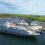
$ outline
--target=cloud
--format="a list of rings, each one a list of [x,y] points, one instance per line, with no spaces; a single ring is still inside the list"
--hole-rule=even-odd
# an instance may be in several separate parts
[[[45,16],[45,0],[0,0],[0,9],[1,11],[0,12],[5,13],[2,11],[5,11],[7,13],[18,13],[21,14],[19,13],[24,14],[42,14],[43,15],[44,14]]]
[[[2,5],[9,7],[7,8],[11,8],[14,9],[18,7],[14,4],[13,5],[13,1],[9,0],[8,1],[4,0],[4,1],[1,0],[0,3],[0,4],[4,4]]]

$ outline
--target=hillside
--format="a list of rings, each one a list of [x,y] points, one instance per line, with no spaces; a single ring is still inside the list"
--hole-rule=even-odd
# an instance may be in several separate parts
[[[0,14],[0,18],[15,18],[16,17],[25,19],[23,18],[28,19],[29,19],[41,21],[45,21],[45,16],[44,16],[32,15],[20,14]]]

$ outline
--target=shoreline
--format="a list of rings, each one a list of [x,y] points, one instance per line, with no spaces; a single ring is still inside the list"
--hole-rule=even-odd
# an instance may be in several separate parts
[[[36,21],[40,21],[45,22],[45,16],[41,16],[35,15],[28,15],[24,14],[26,15],[22,14],[0,14],[0,18],[2,19],[3,18],[17,18],[30,20]]]

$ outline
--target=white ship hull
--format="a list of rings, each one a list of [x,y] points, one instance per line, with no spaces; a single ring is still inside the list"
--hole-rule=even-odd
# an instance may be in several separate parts
[[[33,33],[29,32],[31,33],[28,32],[17,29],[9,28],[8,29],[4,27],[0,27],[0,32],[2,32],[15,35],[22,36],[30,36],[28,37],[33,36],[38,36],[42,34],[39,33]]]

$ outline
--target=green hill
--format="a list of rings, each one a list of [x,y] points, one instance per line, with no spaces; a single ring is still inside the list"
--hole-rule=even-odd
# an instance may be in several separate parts
[[[43,16],[33,15],[21,14],[0,14],[0,18],[15,18],[16,17],[25,19],[23,18],[27,19],[30,19],[38,21],[45,21],[45,16]]]

